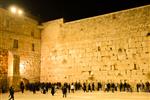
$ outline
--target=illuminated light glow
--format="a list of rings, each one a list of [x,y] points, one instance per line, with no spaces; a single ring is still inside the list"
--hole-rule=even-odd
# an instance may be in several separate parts
[[[10,11],[15,14],[17,13],[17,8],[15,6],[11,6],[13,7],[10,7]]]
[[[21,15],[23,15],[24,11],[23,13],[23,10],[15,6],[10,6],[12,7],[9,7],[10,12],[14,14]]]
[[[19,9],[18,12],[19,15],[23,15],[23,11]]]
[[[23,74],[24,73],[25,65],[24,63],[20,63],[20,74]]]
[[[12,77],[13,75],[13,59],[14,61],[13,56],[12,52],[9,51],[8,64],[8,77]]]

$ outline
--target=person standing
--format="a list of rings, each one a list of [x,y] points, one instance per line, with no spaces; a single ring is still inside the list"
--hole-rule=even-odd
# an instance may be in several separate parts
[[[75,89],[73,82],[71,85],[71,90],[73,94]]]
[[[108,92],[107,84],[105,84],[104,87],[104,91],[107,92]]]
[[[115,88],[115,83],[111,83],[112,94],[113,92],[114,94]]]
[[[98,82],[97,85],[97,91],[101,90],[100,89],[100,82]]]
[[[53,85],[52,84],[51,91],[52,96],[54,96],[55,92],[55,86]]]
[[[43,90],[43,94],[46,94],[46,87],[44,85]]]
[[[64,85],[62,88],[63,97],[65,97],[66,99],[67,95],[67,87]]]
[[[24,93],[24,84],[21,80],[20,86],[21,92]]]
[[[88,93],[89,91],[92,92],[91,86],[89,82],[88,87]]]
[[[95,91],[95,85],[93,81],[92,86],[92,91]]]
[[[122,92],[123,84],[124,83],[120,82],[120,87],[119,85],[120,92]]]
[[[36,89],[35,84],[32,84],[33,95],[34,94],[36,93]]]
[[[10,96],[9,100],[14,100],[14,90],[12,86],[11,86],[9,90],[9,95],[10,93],[9,98]]]
[[[68,91],[70,94],[71,87],[69,83],[68,86]]]
[[[83,83],[83,91],[86,92],[86,85],[87,84]]]
[[[111,88],[111,86],[109,82],[107,84],[107,92],[109,92]]]

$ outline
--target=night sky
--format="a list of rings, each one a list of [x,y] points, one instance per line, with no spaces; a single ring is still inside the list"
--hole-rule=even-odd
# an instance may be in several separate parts
[[[84,18],[90,17],[103,14],[121,10],[131,8],[150,4],[150,0],[0,0],[0,7],[7,8],[11,5],[16,5],[25,10],[26,15],[31,15],[36,16],[36,20],[37,19],[41,22],[49,21],[55,19],[62,18],[62,17],[64,18],[66,22]]]

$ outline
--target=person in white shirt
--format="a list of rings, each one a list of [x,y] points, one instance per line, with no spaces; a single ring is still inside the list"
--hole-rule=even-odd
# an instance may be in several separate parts
[[[74,89],[75,89],[73,82],[71,85],[71,89],[72,93],[74,93]]]

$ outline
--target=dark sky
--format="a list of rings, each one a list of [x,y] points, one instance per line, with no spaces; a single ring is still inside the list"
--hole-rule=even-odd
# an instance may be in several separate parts
[[[23,8],[26,13],[31,14],[37,17],[40,22],[43,22],[55,19],[62,18],[62,17],[67,21],[77,20],[78,19],[90,17],[103,14],[121,10],[131,8],[150,4],[150,0],[0,0],[0,7],[2,7],[6,8],[13,4],[14,4],[22,8]]]

